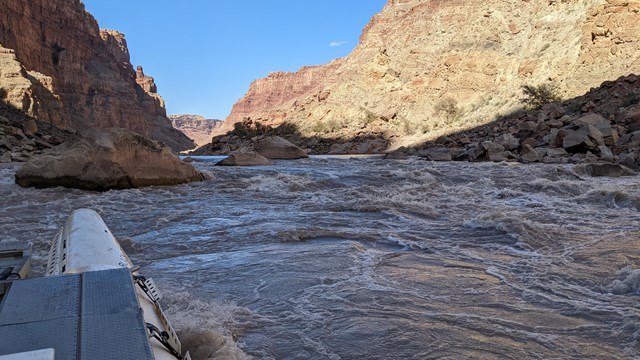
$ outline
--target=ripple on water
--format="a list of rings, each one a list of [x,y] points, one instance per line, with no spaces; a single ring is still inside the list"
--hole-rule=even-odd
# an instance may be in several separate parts
[[[637,310],[640,214],[637,209],[640,192],[636,177],[610,179],[578,177],[571,166],[451,163],[435,163],[412,159],[399,162],[376,159],[346,160],[329,158],[277,162],[270,168],[220,168],[209,162],[193,162],[196,167],[212,174],[212,180],[184,185],[98,193],[58,188],[41,190],[19,188],[12,182],[16,167],[0,166],[0,233],[4,239],[35,241],[37,267],[43,267],[50,239],[72,210],[81,207],[95,208],[143,271],[157,280],[166,300],[169,315],[195,358],[367,358],[637,358],[640,315]]]

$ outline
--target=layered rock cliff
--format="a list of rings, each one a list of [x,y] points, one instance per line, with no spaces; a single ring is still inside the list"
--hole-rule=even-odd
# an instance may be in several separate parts
[[[324,66],[314,68],[311,82],[308,67],[296,73],[278,74],[254,82],[245,96],[236,105],[226,121],[225,129],[229,129],[235,122],[246,119],[274,124],[285,122],[296,124],[303,133],[309,136],[349,137],[366,133],[409,135],[425,138],[439,136],[486,123],[521,106],[520,99],[522,85],[554,84],[564,98],[577,96],[607,80],[640,71],[640,1],[600,0],[562,1],[495,0],[487,1],[436,0],[390,0],[379,14],[374,16],[363,32],[359,44],[350,55]]]
[[[211,142],[214,132],[224,123],[220,120],[212,119],[207,119],[198,115],[170,115],[169,117],[174,127],[189,137],[199,146],[206,144]]]
[[[163,101],[155,92],[148,82],[138,83],[129,56],[124,35],[116,31],[99,29],[96,21],[79,0],[5,0],[0,8],[0,87],[5,100],[28,114],[56,125],[78,129],[90,127],[120,127],[129,129],[166,144],[176,151],[192,148],[193,144],[185,135],[174,129],[166,115]]]
[[[313,94],[321,88],[332,85],[336,80],[336,69],[341,63],[343,59],[338,59],[328,65],[320,66],[309,66],[301,68],[298,72],[275,72],[270,74],[265,78],[256,80],[251,84],[247,94],[234,105],[230,114],[225,120],[223,125],[215,132],[223,133],[233,129],[233,124],[254,116],[258,113],[265,112],[270,115],[260,120],[272,124],[281,123],[287,116],[287,112],[278,113],[277,108],[284,104],[290,103],[299,98]]]

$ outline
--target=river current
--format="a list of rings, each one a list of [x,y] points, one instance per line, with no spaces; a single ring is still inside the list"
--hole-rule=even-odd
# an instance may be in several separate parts
[[[390,161],[378,158],[318,158],[275,162],[274,167],[215,167],[211,158],[193,164],[211,175],[211,180],[173,187],[157,187],[100,193],[66,189],[23,189],[14,184],[15,165],[0,166],[0,240],[33,241],[36,272],[44,269],[50,240],[74,209],[85,207],[98,211],[143,274],[154,278],[164,296],[163,302],[169,317],[195,359],[640,359],[640,177],[590,178],[574,165],[525,165],[501,163],[436,163],[419,160]]]

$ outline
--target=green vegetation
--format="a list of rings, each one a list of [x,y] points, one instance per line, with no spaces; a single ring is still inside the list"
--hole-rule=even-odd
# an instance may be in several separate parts
[[[247,121],[246,120],[234,124],[234,133],[242,139],[249,139],[261,135],[265,134],[271,131],[273,129],[269,126],[266,126],[259,122]]]
[[[542,106],[546,104],[555,103],[559,103],[563,101],[560,95],[557,87],[552,84],[548,83],[536,86],[530,85],[523,85],[522,89],[524,97],[521,101],[526,107],[534,109]]]

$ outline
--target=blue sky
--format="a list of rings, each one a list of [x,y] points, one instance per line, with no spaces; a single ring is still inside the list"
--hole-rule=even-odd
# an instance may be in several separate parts
[[[357,44],[361,32],[372,16],[383,8],[387,0],[232,0],[228,1],[214,0],[83,0],[87,10],[93,14],[101,28],[114,29],[125,33],[134,67],[142,64],[146,74],[154,77],[160,94],[165,98],[168,114],[196,114],[211,118],[222,119],[228,115],[233,104],[244,95],[252,81],[274,71],[294,71],[302,66],[324,64],[335,58],[347,56]]]

